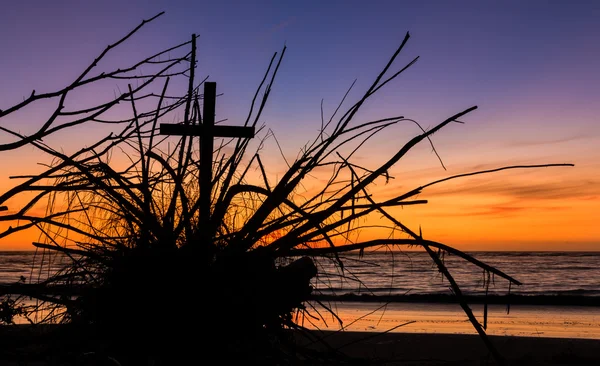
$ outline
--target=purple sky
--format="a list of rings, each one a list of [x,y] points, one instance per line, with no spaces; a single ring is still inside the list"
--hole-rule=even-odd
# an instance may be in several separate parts
[[[288,45],[287,57],[281,72],[271,111],[275,117],[290,118],[288,111],[294,110],[297,118],[313,116],[319,112],[320,99],[333,106],[354,78],[358,78],[357,93],[371,81],[406,33],[410,30],[412,37],[403,60],[419,55],[421,59],[412,71],[381,96],[381,104],[420,118],[442,116],[472,104],[478,104],[487,113],[515,114],[527,110],[531,105],[554,109],[556,118],[545,123],[560,124],[561,119],[574,112],[590,115],[592,106],[600,93],[600,74],[597,69],[600,53],[597,38],[600,33],[600,4],[593,1],[454,1],[372,1],[233,2],[223,1],[41,1],[6,1],[0,14],[0,42],[3,56],[0,60],[0,105],[28,95],[33,88],[40,90],[50,89],[75,76],[101,49],[127,32],[141,20],[164,10],[167,14],[130,41],[128,48],[140,53],[187,40],[192,32],[200,35],[199,47],[200,75],[210,75],[226,95],[223,102],[246,102],[254,90],[272,53]]]

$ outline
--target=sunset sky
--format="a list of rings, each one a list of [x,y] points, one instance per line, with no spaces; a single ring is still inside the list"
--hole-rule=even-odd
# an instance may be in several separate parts
[[[293,159],[304,144],[316,136],[320,125],[320,103],[323,98],[325,115],[331,114],[354,79],[358,80],[348,99],[354,103],[373,81],[408,32],[412,35],[395,71],[418,55],[420,60],[364,107],[361,120],[401,115],[417,120],[426,129],[475,104],[479,108],[462,119],[466,124],[452,124],[432,138],[448,170],[443,169],[427,144],[418,147],[390,173],[396,178],[373,189],[382,197],[391,196],[449,175],[511,165],[557,163],[574,163],[575,167],[508,171],[454,181],[425,190],[418,198],[430,200],[428,205],[393,212],[415,229],[421,226],[426,237],[466,250],[600,250],[600,44],[600,1],[577,1],[223,1],[131,0],[125,1],[27,0],[3,2],[0,14],[0,109],[5,109],[29,96],[34,88],[39,93],[60,89],[79,75],[107,45],[116,41],[145,19],[167,12],[123,45],[123,57],[140,57],[188,40],[192,33],[198,34],[198,74],[218,83],[217,119],[228,119],[229,124],[242,124],[253,95],[274,52],[288,48],[262,121],[273,130],[287,157]],[[377,138],[361,152],[360,161],[374,164],[391,155],[419,131],[413,124],[398,125]],[[34,171],[41,155],[28,146],[18,152],[0,153],[0,194],[14,185],[7,176]],[[43,108],[33,110],[1,123],[27,134],[42,124]],[[31,248],[32,236],[22,235],[0,239],[0,250]],[[86,137],[60,132],[53,140],[68,149],[78,147]],[[285,169],[276,149],[264,158],[274,177]],[[0,131],[0,143],[10,140]]]

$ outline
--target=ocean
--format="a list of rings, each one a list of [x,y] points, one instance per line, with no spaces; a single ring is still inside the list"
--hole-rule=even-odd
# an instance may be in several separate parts
[[[360,257],[357,252],[340,258],[344,265],[343,272],[335,261],[319,261],[319,277],[315,284],[318,293],[340,295],[355,294],[385,296],[398,295],[449,294],[449,283],[443,277],[426,252],[369,252]],[[511,295],[538,296],[567,295],[587,297],[600,295],[600,252],[475,252],[470,254],[475,258],[498,269],[521,282],[520,286],[511,285]],[[482,296],[487,291],[484,286],[485,276],[483,270],[461,258],[451,255],[445,255],[444,262],[465,295]],[[491,295],[506,295],[509,289],[508,281],[494,275],[487,292]]]
[[[44,280],[69,263],[69,258],[61,255],[52,254],[48,255],[43,252],[27,251],[0,251],[0,285],[7,284],[13,284],[17,282],[34,283]]]
[[[344,265],[343,270],[335,260],[321,260],[317,262],[319,273],[313,284],[314,294],[323,297],[322,301],[308,305],[306,311],[312,315],[301,317],[298,322],[309,328],[335,330],[386,331],[432,333],[474,334],[474,330],[459,305],[438,300],[451,294],[448,281],[443,278],[425,252],[387,252],[373,251],[360,256],[356,253],[345,253],[340,259]],[[488,334],[505,335],[600,339],[600,252],[475,252],[469,254],[520,281],[522,286],[511,286],[512,304],[509,309],[503,302],[490,305],[488,311]],[[60,256],[50,256],[32,252],[0,252],[0,284],[43,280],[69,260]],[[456,256],[446,255],[444,261],[465,295],[475,298],[485,298],[484,271]],[[507,281],[497,276],[489,283],[488,295],[504,296],[508,294],[509,287]],[[481,319],[483,312],[483,304],[475,302],[471,306],[476,316]],[[514,300],[518,298],[543,299],[541,303],[533,305]],[[564,297],[572,299],[567,304],[551,300]],[[414,295],[416,299],[406,302],[401,299]],[[329,310],[336,312],[334,317]]]
[[[357,253],[339,255],[343,265],[343,270],[335,260],[319,260],[317,264],[319,273],[313,284],[315,294],[330,295],[372,295],[376,296],[450,294],[449,285],[439,272],[429,256],[423,252],[393,252],[371,251],[361,256]],[[521,286],[511,285],[511,294],[531,296],[565,295],[581,297],[593,297],[600,296],[600,252],[474,252],[469,254],[477,259],[494,267],[522,282]],[[0,252],[0,284],[16,283],[23,277],[27,281],[35,282],[52,274],[55,270],[68,263],[68,259],[54,255],[50,256],[30,251],[16,252]],[[461,258],[447,254],[443,260],[465,295],[481,296],[485,294],[483,270]],[[489,295],[507,295],[509,287],[508,281],[494,275],[488,289]]]
[[[469,254],[520,281],[522,285],[509,288],[508,281],[497,276],[492,278],[486,295],[484,270],[458,257],[446,254],[444,262],[459,285],[478,321],[483,324],[484,304],[495,295],[498,300],[487,307],[487,335],[600,339],[600,252],[475,252]],[[476,334],[474,328],[452,294],[448,281],[444,279],[428,255],[423,252],[370,252],[360,256],[354,253],[340,258],[344,265],[343,271],[335,261],[319,261],[319,275],[315,285],[315,293],[323,297],[322,304],[312,305],[305,310],[312,316],[302,316],[298,322],[311,329],[422,333]]]

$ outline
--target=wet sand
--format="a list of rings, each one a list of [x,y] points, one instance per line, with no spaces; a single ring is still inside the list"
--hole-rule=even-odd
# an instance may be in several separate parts
[[[304,326],[312,329],[309,334],[313,337],[323,338],[326,343],[315,343],[311,346],[321,350],[334,349],[351,358],[353,365],[498,365],[457,304],[421,303],[392,303],[387,305],[367,302],[337,302],[330,304],[342,320],[345,328],[339,332],[340,326],[323,308],[319,310],[327,322],[314,323],[304,322]],[[513,305],[508,314],[504,305],[491,305],[488,309],[487,333],[500,354],[508,360],[507,365],[600,365],[600,306],[561,306]],[[0,349],[6,357],[10,354],[12,344],[18,344],[19,337],[29,339],[38,335],[22,332],[27,326],[0,327]],[[483,305],[475,304],[471,306],[478,320],[483,321]],[[21,365],[49,365],[39,360],[22,360]],[[0,366],[19,365],[15,362],[0,357]],[[298,336],[299,344],[307,344],[309,338]]]
[[[350,331],[382,332],[392,330],[396,333],[450,334],[474,335],[476,331],[458,304],[422,303],[393,303],[387,304],[364,302],[336,302],[328,305],[343,322],[344,329]],[[488,306],[487,327],[487,335],[510,336],[541,338],[594,339],[600,340],[600,307],[594,306],[531,305],[523,304],[511,306],[508,314],[506,305],[495,305]],[[320,307],[319,312],[325,321],[305,318],[304,322],[298,321],[307,328],[335,331],[340,329],[340,323],[324,309]],[[479,322],[483,325],[483,305],[475,304],[470,306]],[[393,329],[405,323],[409,324]]]

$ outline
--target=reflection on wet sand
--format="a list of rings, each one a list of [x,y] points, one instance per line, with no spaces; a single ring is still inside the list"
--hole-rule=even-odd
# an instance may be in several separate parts
[[[383,307],[376,303],[345,303],[329,304],[343,322],[344,329],[350,331],[367,331],[378,332],[387,331],[401,324],[410,323],[393,330],[393,332],[438,334],[477,334],[458,304],[393,303]],[[600,308],[579,306],[547,306],[515,305],[511,306],[510,313],[506,313],[506,306],[498,305],[488,306],[487,333],[493,335],[536,337],[600,339]],[[317,309],[324,318],[324,322],[313,319],[299,319],[298,322],[311,329],[338,330],[340,326],[333,316],[317,305]],[[479,321],[483,324],[483,305],[472,305],[471,307]]]

